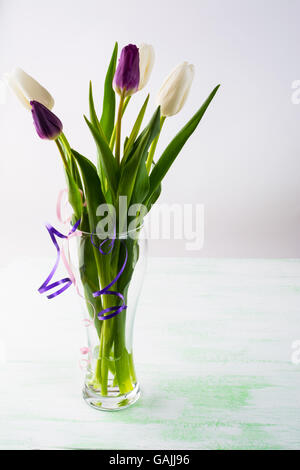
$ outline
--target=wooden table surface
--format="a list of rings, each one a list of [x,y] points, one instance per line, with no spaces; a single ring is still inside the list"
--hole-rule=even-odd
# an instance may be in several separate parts
[[[50,302],[35,291],[46,276],[54,260],[35,260],[23,258],[2,269],[0,273],[1,288],[0,371],[0,449],[284,449],[300,449],[300,365],[291,361],[293,341],[300,340],[300,260],[257,260],[162,258],[150,259],[135,323],[135,360],[143,394],[138,403],[131,408],[114,413],[100,412],[89,408],[81,398],[82,373],[78,365],[80,346],[85,345],[84,330],[78,310],[78,302],[73,288]]]

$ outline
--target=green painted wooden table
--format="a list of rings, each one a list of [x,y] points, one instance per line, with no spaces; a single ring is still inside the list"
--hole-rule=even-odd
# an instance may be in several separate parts
[[[115,413],[98,412],[88,407],[81,398],[82,373],[78,366],[80,346],[84,344],[83,330],[74,292],[69,291],[51,302],[35,292],[53,260],[19,260],[1,270],[2,299],[0,341],[2,349],[6,348],[7,361],[0,364],[0,448],[84,449],[300,449],[300,364],[291,363],[292,343],[300,338],[300,260],[164,259],[149,259],[148,270],[139,306],[135,329],[135,354],[138,375],[143,391],[141,400],[131,408]],[[16,296],[13,286],[15,275],[30,270]]]

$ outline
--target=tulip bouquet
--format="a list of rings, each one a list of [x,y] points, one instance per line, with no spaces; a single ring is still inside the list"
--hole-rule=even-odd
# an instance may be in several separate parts
[[[95,142],[97,151],[97,165],[72,148],[62,130],[61,120],[51,111],[54,105],[53,97],[37,82],[19,68],[7,76],[7,82],[26,107],[30,108],[37,133],[43,139],[54,140],[61,158],[66,178],[69,202],[72,208],[71,232],[80,233],[77,244],[80,276],[90,320],[96,333],[97,345],[92,354],[86,386],[98,395],[98,407],[114,390],[114,395],[123,398],[118,401],[118,407],[130,404],[127,398],[137,384],[131,350],[126,343],[126,322],[128,290],[140,253],[139,235],[144,218],[160,195],[162,181],[184,144],[195,130],[217,91],[217,85],[200,108],[174,138],[154,163],[154,156],[161,131],[167,118],[179,112],[185,103],[194,75],[194,67],[185,62],[177,66],[165,80],[157,96],[157,107],[147,125],[142,128],[143,120],[149,100],[147,96],[127,137],[122,141],[121,128],[127,106],[135,93],[143,89],[149,80],[154,60],[153,46],[145,45],[137,46],[130,44],[123,48],[117,65],[118,46],[116,43],[106,74],[101,115],[95,107],[91,82],[89,90],[89,118],[84,116],[88,128]],[[59,233],[48,228],[51,238]],[[118,106],[116,111],[116,95],[119,95]],[[105,204],[105,211],[99,210]]]

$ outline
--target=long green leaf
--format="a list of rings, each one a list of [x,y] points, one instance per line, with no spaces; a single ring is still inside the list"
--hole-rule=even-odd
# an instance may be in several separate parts
[[[135,181],[135,183],[132,194],[131,199],[131,204],[140,203],[142,203],[147,196],[148,195],[150,186],[148,173],[147,171],[145,162],[141,162],[139,166]]]
[[[147,200],[145,204],[148,212],[150,211],[152,207],[160,196],[162,188],[161,182],[156,188],[149,198]],[[155,162],[153,161],[152,160],[152,165],[155,166]]]
[[[151,143],[158,133],[160,129],[160,108],[158,107],[148,125],[143,133],[143,137],[141,138],[137,147],[135,151],[130,160],[126,163],[124,167],[121,175],[120,180],[118,191],[118,196],[127,196],[127,201],[128,205],[129,205],[133,191],[140,165],[145,165],[145,160],[147,156],[148,149]]]
[[[64,153],[66,159],[69,165],[69,169],[72,177],[80,190],[82,190],[83,189],[81,180],[79,172],[75,161],[71,151],[70,145],[66,137],[62,132],[58,138],[58,140]]]
[[[186,142],[198,125],[202,118],[209,105],[214,97],[220,85],[217,85],[206,100],[200,108],[191,119],[179,132],[167,147],[157,162],[152,171],[150,175],[150,182],[149,199],[156,189],[168,171],[175,159]]]
[[[117,191],[118,179],[118,168],[117,163],[111,151],[101,128],[96,127],[84,116],[86,122],[92,134],[96,144],[98,151],[99,158],[98,165],[99,174],[102,167],[108,182],[108,185],[111,190],[114,197],[115,197]]]
[[[160,183],[156,188],[147,201],[146,206],[148,213],[152,207],[155,203],[159,197],[161,193],[162,188]]]
[[[73,149],[72,148],[72,152],[77,162],[81,172],[85,191],[85,198],[86,196],[88,214],[90,226],[91,231],[95,230],[97,223],[97,218],[96,213],[97,209],[100,204],[105,203],[105,199],[101,189],[101,185],[98,174],[96,168],[91,161]]]
[[[99,148],[97,146],[98,154],[97,164],[98,168],[98,173],[101,183],[102,191],[105,196],[106,200],[107,203],[111,203],[111,195],[110,191],[108,187],[107,181],[103,167],[101,163],[101,157]],[[92,85],[91,81],[90,80],[89,93],[89,102],[90,118],[91,122],[101,135],[103,132],[96,113],[95,109],[93,96]]]
[[[93,96],[92,82],[90,80],[89,87],[89,104],[90,120],[94,126],[100,130],[100,127],[99,122],[95,108]]]
[[[147,131],[148,126],[143,129],[143,130],[138,136],[137,138],[131,147],[131,148],[127,155],[126,154],[126,158],[122,158],[121,163],[121,172],[125,166],[125,164],[127,165],[133,156],[134,155],[135,155],[137,149],[140,144],[141,141],[144,137]]]
[[[107,72],[105,80],[104,88],[103,107],[100,123],[107,141],[110,142],[110,141],[114,126],[115,114],[115,93],[112,86],[113,78],[115,73],[117,56],[118,52],[118,44],[116,41],[114,48],[109,66]]]
[[[65,173],[68,189],[68,199],[74,211],[75,217],[77,221],[82,215],[82,207],[83,209],[82,197],[78,187],[69,169],[65,167]]]
[[[88,221],[85,212],[80,227],[83,231],[90,232],[95,231],[98,221],[96,215],[97,207],[104,202],[104,198],[101,189],[100,181],[97,172],[96,168],[90,160],[80,154],[76,151],[72,149],[72,153],[80,169],[82,176],[87,204]],[[87,301],[87,307],[92,318],[94,317],[95,311],[98,312],[102,310],[102,303],[101,298],[94,298],[93,293],[100,288],[98,280],[98,251],[91,243],[88,237],[82,237],[79,247],[80,269],[80,275]],[[100,336],[101,324],[96,316],[94,320],[97,331]]]
[[[145,101],[144,102],[138,115],[129,137],[126,143],[125,148],[124,156],[122,160],[125,163],[127,155],[128,155],[132,146],[135,141],[140,129],[144,116],[148,103],[150,95],[148,94]]]

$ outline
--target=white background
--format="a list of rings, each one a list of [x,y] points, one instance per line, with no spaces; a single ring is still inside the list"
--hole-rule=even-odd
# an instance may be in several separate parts
[[[190,95],[182,112],[167,121],[159,147],[161,151],[168,141],[196,110],[218,82],[223,85],[196,132],[184,149],[165,180],[160,202],[204,203],[205,207],[205,242],[203,250],[192,254],[198,256],[261,257],[300,257],[300,105],[292,104],[292,82],[300,78],[299,46],[300,42],[299,16],[300,2],[292,0],[232,0],[138,1],[54,0],[50,2],[34,0],[0,0],[0,72],[6,72],[18,65],[40,81],[54,96],[56,103],[54,110],[64,123],[65,132],[74,147],[89,157],[95,154],[94,145],[82,117],[88,110],[88,81],[93,80],[96,100],[100,104],[105,71],[116,39],[121,47],[129,43],[147,42],[155,45],[156,61],[150,85],[132,100],[127,116],[130,124],[147,92],[151,92],[152,99],[147,118],[154,108],[155,95],[164,77],[178,63],[185,60],[195,64],[196,74]],[[5,104],[0,106],[0,130],[1,264],[25,253],[30,256],[53,255],[53,249],[43,224],[47,219],[55,224],[55,203],[58,190],[66,184],[54,144],[39,139],[35,133],[30,115],[10,94]],[[163,242],[156,244],[155,253],[176,255],[176,246]]]

